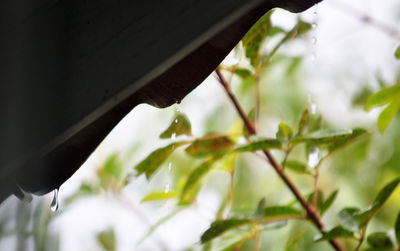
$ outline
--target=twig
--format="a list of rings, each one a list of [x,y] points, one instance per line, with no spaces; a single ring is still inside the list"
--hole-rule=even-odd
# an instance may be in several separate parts
[[[335,1],[331,1],[333,2],[330,2],[332,6],[345,12],[359,19],[360,21],[370,25],[382,31],[395,38],[400,38],[400,30],[395,27],[381,21],[375,18],[352,7],[346,3]]]
[[[290,190],[307,213],[308,218],[309,218],[323,235],[325,233],[323,224],[316,211],[313,206],[309,204],[299,191],[292,181],[287,177],[282,168],[274,158],[269,151],[263,149],[263,153],[272,167],[273,167],[277,174]],[[216,73],[219,81],[225,90],[231,101],[235,107],[239,115],[243,121],[245,126],[250,134],[257,134],[256,129],[247,116],[243,110],[240,104],[233,93],[232,93],[228,84],[222,75],[219,69],[216,69]],[[342,251],[343,249],[339,243],[335,239],[328,240],[334,249],[338,251]]]

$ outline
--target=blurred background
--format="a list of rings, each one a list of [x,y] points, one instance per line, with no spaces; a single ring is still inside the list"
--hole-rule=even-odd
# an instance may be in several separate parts
[[[179,104],[161,110],[144,104],[138,106],[118,124],[86,162],[58,191],[58,196],[52,193],[39,197],[34,195],[21,201],[14,197],[8,198],[0,207],[0,250],[61,250],[89,251],[100,250],[201,250],[200,237],[215,219],[227,197],[232,196],[230,205],[222,214],[239,215],[253,213],[261,198],[265,197],[269,204],[288,203],[294,199],[269,165],[250,154],[239,155],[233,176],[221,168],[207,174],[195,199],[190,205],[180,206],[176,197],[190,172],[201,162],[188,157],[178,150],[166,161],[150,180],[135,175],[134,166],[154,150],[175,139],[159,139],[159,135],[167,128],[178,112],[184,113],[191,122],[193,135],[200,136],[211,133],[223,133],[234,130],[239,117],[213,74]],[[312,28],[306,35],[287,42],[279,49],[261,76],[261,89],[260,118],[258,122],[259,135],[274,137],[281,120],[294,128],[304,109],[323,115],[323,127],[337,129],[360,127],[367,129],[371,134],[332,156],[321,169],[320,188],[328,194],[339,188],[338,198],[323,219],[328,229],[338,223],[337,211],[344,206],[366,207],[385,183],[400,175],[400,119],[397,113],[384,133],[378,132],[376,120],[382,108],[364,111],[364,104],[370,94],[387,85],[400,84],[400,61],[395,58],[395,51],[400,42],[400,2],[395,0],[354,0],[350,1],[327,0],[301,14],[294,14],[278,9],[271,15],[273,24],[289,31],[299,18],[312,24]],[[317,232],[309,223],[296,221],[283,228],[262,231],[261,250],[329,250],[327,243],[312,243]],[[396,191],[371,224],[368,231],[388,231],[392,228],[400,206],[400,191]],[[225,72],[233,90],[247,112],[254,106],[254,96],[251,82]],[[239,44],[223,63],[224,67],[239,66],[252,69]],[[290,173],[304,194],[311,193],[312,180],[302,175]],[[277,35],[266,41],[261,49],[269,51],[280,41],[281,37]],[[254,243],[247,241],[240,250],[254,250]],[[159,195],[156,199],[141,200],[151,193]],[[354,247],[354,241],[342,241],[347,248]],[[212,250],[224,250],[217,245]],[[167,195],[161,198],[162,191]]]

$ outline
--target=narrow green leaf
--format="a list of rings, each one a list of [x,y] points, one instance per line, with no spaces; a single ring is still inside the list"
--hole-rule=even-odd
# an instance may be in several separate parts
[[[269,206],[271,207],[266,207],[264,211],[264,217],[276,217],[295,216],[299,216],[303,214],[302,211],[299,210],[288,206]]]
[[[234,75],[235,74],[242,79],[245,79],[253,76],[252,72],[248,69],[244,68],[238,68],[234,71]]]
[[[315,238],[315,242],[326,241],[337,238],[346,238],[353,237],[354,235],[354,233],[348,229],[340,225],[338,225],[326,233],[316,239]]]
[[[192,136],[191,128],[191,124],[189,120],[185,114],[181,113],[179,113],[174,119],[170,125],[160,136],[160,138],[164,139],[173,138],[177,136],[184,135]]]
[[[233,218],[231,219],[223,220],[219,220],[212,223],[209,229],[205,232],[203,234],[201,237],[201,243],[205,243],[219,236],[225,232],[232,229],[240,227],[244,225],[251,224],[253,221],[250,219],[239,219]]]
[[[366,132],[364,129],[355,129],[351,130],[339,130],[341,131],[324,130],[316,131],[312,133],[302,137],[297,137],[292,139],[291,141],[295,143],[304,142],[315,145],[330,144],[337,142],[339,142],[350,140],[363,134]]]
[[[400,94],[400,85],[394,85],[387,87],[383,87],[382,89],[371,96],[368,99],[365,105],[364,109],[368,111],[373,108],[378,106],[382,106],[389,103],[390,102],[396,100]]]
[[[311,174],[311,173],[310,169],[308,165],[302,162],[294,160],[287,160],[285,163],[285,168],[287,168],[295,172],[302,174]]]
[[[282,145],[281,141],[276,139],[264,139],[262,140],[258,140],[243,146],[235,148],[235,151],[240,152],[251,152],[259,150],[274,149],[281,149]]]
[[[377,209],[381,207],[387,200],[396,188],[400,182],[400,178],[396,178],[381,189],[374,201],[372,205],[372,209]]]
[[[324,198],[323,192],[320,190],[318,190],[317,193],[317,208],[319,208],[319,209],[323,206]],[[307,201],[311,204],[313,204],[314,196],[314,192],[310,193],[307,197]]]
[[[281,140],[281,141],[285,140],[289,140],[292,136],[293,134],[291,128],[286,124],[282,122],[281,122],[278,127],[278,130],[276,134],[277,139]]]
[[[113,154],[107,158],[105,162],[102,166],[97,172],[98,178],[99,176],[101,186],[106,189],[113,188],[118,188],[122,185],[123,175],[123,169],[124,171],[123,165],[120,160],[118,154]]]
[[[134,167],[134,169],[138,172],[137,175],[140,175],[144,173],[148,179],[155,173],[160,166],[176,149],[177,148],[185,144],[190,143],[188,142],[182,142],[184,141],[180,142],[173,143],[161,148],[159,148],[154,151],[143,160]]]
[[[298,124],[298,131],[296,135],[297,136],[303,135],[308,125],[310,117],[309,110],[307,109],[303,112]]]
[[[355,140],[359,137],[366,134],[367,132],[366,130],[358,128],[352,130],[351,134],[341,137],[337,138],[334,142],[329,145],[328,149],[329,153],[331,153],[347,145]]]
[[[359,230],[360,228],[360,220],[358,217],[358,216],[361,212],[361,210],[357,208],[349,207],[350,208],[345,208],[340,211],[338,215],[339,217],[339,221],[347,228],[355,232]]]
[[[233,148],[235,143],[227,136],[223,135],[209,135],[202,138],[197,139],[190,145],[184,151],[189,155],[196,157],[218,156],[223,155],[229,152]]]
[[[339,219],[344,220],[343,224],[347,226],[351,229],[360,229],[368,224],[371,219],[381,208],[396,188],[400,182],[400,177],[391,182],[381,189],[371,206],[370,206],[365,210],[361,211],[355,208],[349,208],[342,210],[339,214]]]
[[[394,54],[396,59],[400,59],[400,44],[396,49]]]
[[[245,35],[242,40],[245,51],[245,55],[249,58],[251,63],[253,67],[257,67],[259,59],[259,52],[263,42],[268,34],[268,30],[272,27],[270,18],[273,11],[270,11],[258,20],[250,29]]]
[[[163,200],[174,199],[178,198],[178,194],[176,192],[172,191],[164,192],[166,191],[153,191],[145,196],[141,201],[141,202],[158,201]]]
[[[189,203],[193,200],[195,195],[194,194],[193,190],[201,179],[203,177],[210,171],[215,160],[216,159],[212,158],[208,160],[199,165],[197,168],[195,168],[189,176],[185,184],[181,194],[181,203]]]
[[[299,19],[296,26],[296,36],[300,36],[305,34],[311,30],[312,30],[312,24],[304,21],[300,19]]]
[[[115,251],[116,249],[116,237],[113,229],[108,229],[97,234],[97,240],[106,251]]]
[[[321,216],[328,210],[335,200],[337,196],[338,192],[338,190],[336,190],[330,194],[328,198],[324,201],[322,205],[319,209],[320,210],[320,214]]]
[[[266,199],[264,196],[259,202],[257,206],[257,208],[255,212],[255,218],[257,218],[258,219],[263,217],[266,206]]]
[[[397,217],[396,220],[394,229],[395,231],[395,236],[398,244],[399,242],[400,244],[400,212],[399,212]]]
[[[390,238],[387,234],[388,233],[380,232],[374,232],[376,233],[372,233],[367,237],[367,241],[371,247],[383,249],[391,249],[392,251],[393,245],[393,244]]]
[[[254,236],[254,230],[252,227],[248,226],[249,227],[244,227],[244,229],[241,228],[228,231],[223,234],[218,238],[217,238],[213,244],[214,248],[213,250],[224,251],[233,251],[236,246],[240,246],[240,244]],[[212,242],[210,242],[205,243],[208,244]]]
[[[397,100],[392,102],[380,113],[380,114],[377,120],[377,123],[379,131],[382,133],[385,131],[390,122],[393,118],[396,113],[399,109],[400,104],[400,100]],[[399,98],[400,99],[400,95]]]

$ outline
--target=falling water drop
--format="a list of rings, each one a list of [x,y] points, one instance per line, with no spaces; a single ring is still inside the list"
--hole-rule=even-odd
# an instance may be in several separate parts
[[[168,167],[168,172],[171,172],[172,168],[172,164],[173,163],[169,162]]]
[[[53,194],[53,198],[50,206],[51,211],[54,212],[58,210],[59,205],[58,196],[58,191],[59,193],[58,189],[55,189]]]
[[[169,193],[170,189],[170,183],[168,183],[165,185],[164,192],[165,193]]]
[[[317,43],[317,39],[314,35],[311,39],[312,44],[315,45]]]

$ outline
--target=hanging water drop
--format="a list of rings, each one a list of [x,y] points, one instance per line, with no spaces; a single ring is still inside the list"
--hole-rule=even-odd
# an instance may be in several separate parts
[[[165,185],[164,192],[165,193],[169,193],[170,189],[170,183],[168,183]]]
[[[58,189],[55,189],[53,194],[53,198],[50,206],[51,211],[53,212],[57,211],[59,206],[58,195]]]
[[[313,150],[312,148],[308,154],[308,165],[312,168],[314,168],[319,164],[320,160],[320,151],[318,147],[314,147]]]

